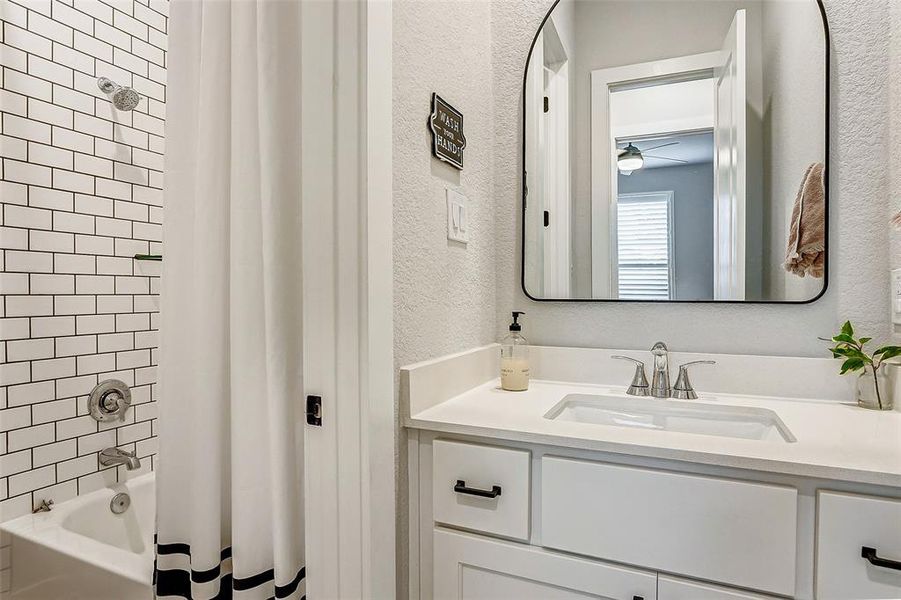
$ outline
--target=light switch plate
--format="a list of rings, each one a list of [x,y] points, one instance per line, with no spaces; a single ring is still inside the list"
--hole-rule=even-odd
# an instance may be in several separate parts
[[[466,196],[456,190],[446,189],[447,207],[447,239],[466,244],[469,238],[468,209],[468,200]]]
[[[892,322],[895,324],[901,325],[901,269],[896,269],[891,272],[891,284],[890,288],[891,292]]]

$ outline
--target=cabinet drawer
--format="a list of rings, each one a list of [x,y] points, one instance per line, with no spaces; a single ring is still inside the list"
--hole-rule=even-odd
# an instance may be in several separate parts
[[[901,563],[884,566],[874,565],[862,555],[862,548],[873,548],[878,558],[901,562],[901,501],[840,493],[821,491],[818,496],[817,543],[817,599],[822,600],[852,600],[901,598]]]
[[[672,577],[660,575],[658,579],[658,597],[662,600],[778,600],[772,596],[766,596],[742,591],[729,589],[704,583],[689,581]]]
[[[433,515],[436,522],[457,526],[521,540],[529,539],[530,453],[526,451],[439,440],[433,441]]]
[[[434,532],[433,600],[654,600],[658,598],[656,573],[548,552],[536,547],[490,539],[474,535],[438,529]]]
[[[541,538],[544,546],[768,592],[785,595],[794,595],[797,527],[797,490],[786,487],[743,482],[560,458],[543,457],[541,478]]]

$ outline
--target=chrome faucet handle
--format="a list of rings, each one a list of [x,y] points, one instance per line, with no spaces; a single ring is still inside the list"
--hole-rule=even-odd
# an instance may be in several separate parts
[[[621,360],[631,361],[636,364],[636,367],[631,384],[627,390],[628,395],[645,397],[649,395],[649,384],[645,372],[645,366],[643,362],[628,356],[618,355],[614,355],[610,358]]]
[[[101,382],[91,390],[88,402],[89,413],[97,422],[111,422],[117,420],[124,422],[126,417],[126,412],[131,405],[132,398],[130,389],[126,383],[115,379],[109,379]]]
[[[688,367],[693,365],[704,364],[711,365],[716,364],[716,361],[710,360],[693,361],[680,365],[676,382],[672,391],[672,397],[676,399],[686,399],[693,400],[699,398],[696,392],[693,388],[689,378]]]

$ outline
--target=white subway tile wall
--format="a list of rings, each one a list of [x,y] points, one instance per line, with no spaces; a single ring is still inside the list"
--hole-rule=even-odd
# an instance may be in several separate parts
[[[44,499],[61,502],[127,476],[122,469],[98,467],[97,451],[113,445],[136,452],[142,460],[142,472],[153,468],[156,449],[156,365],[159,262],[134,261],[133,254],[162,254],[162,201],[168,0],[0,0],[0,291],[0,521],[28,513]],[[124,423],[99,424],[87,415],[87,394],[100,380],[118,378],[133,386],[133,405]],[[134,112],[117,112],[95,83],[101,75],[137,89],[143,96]],[[9,590],[10,558],[9,540],[0,538],[0,595]]]

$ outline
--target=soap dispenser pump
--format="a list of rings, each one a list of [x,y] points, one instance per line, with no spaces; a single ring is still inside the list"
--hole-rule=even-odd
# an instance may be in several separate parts
[[[528,389],[530,376],[529,355],[528,341],[520,334],[522,327],[518,320],[519,316],[526,313],[520,311],[512,311],[513,321],[509,327],[510,332],[501,343],[501,388],[508,391],[524,391]]]

